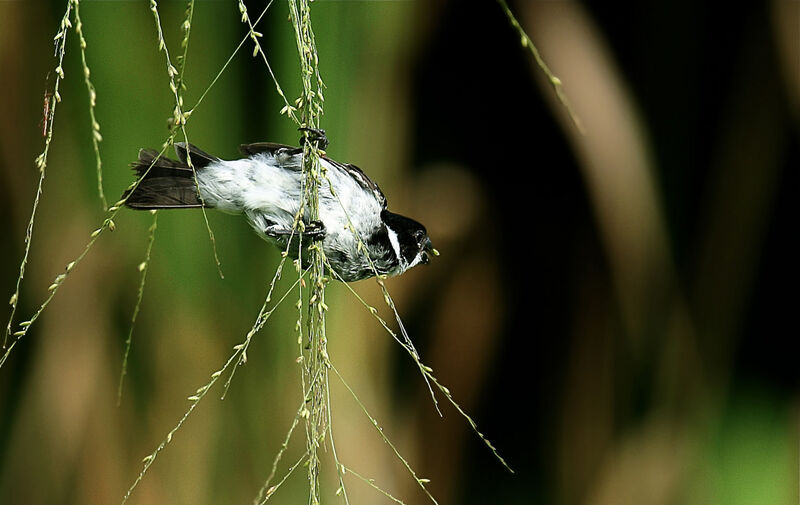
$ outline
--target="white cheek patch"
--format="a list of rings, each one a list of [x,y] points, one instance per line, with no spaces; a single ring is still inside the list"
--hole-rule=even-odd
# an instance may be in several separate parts
[[[394,252],[396,257],[402,266],[405,262],[400,253],[400,249],[399,240],[397,235],[395,231],[388,227],[387,228],[389,240]]]

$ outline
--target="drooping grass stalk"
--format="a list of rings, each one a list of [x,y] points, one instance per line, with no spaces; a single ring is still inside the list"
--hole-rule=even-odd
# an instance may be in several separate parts
[[[215,237],[209,222],[203,198],[200,192],[196,172],[191,159],[188,136],[185,126],[189,114],[183,112],[183,98],[179,86],[175,83],[180,74],[177,68],[172,64],[168,48],[165,42],[156,0],[150,0],[150,9],[153,14],[156,25],[159,51],[163,52],[165,56],[167,72],[169,77],[170,87],[175,99],[175,107],[173,113],[173,127],[178,127],[183,135],[184,141],[187,145],[186,154],[186,163],[192,169],[198,197],[201,203],[201,210],[212,247],[214,259],[220,278],[225,279],[217,251]],[[186,22],[191,24],[191,20],[187,18]],[[193,9],[189,9],[189,13],[193,12]],[[188,48],[188,38],[184,38],[187,42]]]
[[[285,475],[275,485],[268,488],[265,493],[263,500],[259,501],[257,505],[264,505],[274,494],[281,485],[289,478],[296,468],[307,462],[308,456],[309,454],[308,449],[287,471]]]
[[[66,265],[64,272],[56,276],[48,289],[49,294],[39,307],[29,319],[19,324],[20,329],[13,333],[14,338],[8,346],[0,360],[1,369],[16,345],[28,332],[34,323],[41,315],[55,296],[63,283],[75,268],[86,256],[96,242],[106,230],[113,231],[117,228],[113,219],[127,200],[121,199],[108,209],[108,216],[97,229],[92,232],[82,252],[72,261]],[[142,176],[129,186],[129,190],[134,190],[166,150],[167,143]]]
[[[403,501],[395,497],[387,491],[375,484],[375,480],[365,477],[351,468],[340,464],[341,468],[340,473],[343,474],[348,473],[353,475],[367,484],[371,487],[379,492],[396,503],[403,505],[406,505]],[[424,481],[426,479],[420,479]]]
[[[299,277],[274,304],[271,309],[267,309],[276,282],[279,277],[279,273],[284,263],[282,261],[275,274],[265,301],[254,323],[243,342],[234,346],[234,351],[221,368],[211,374],[210,379],[207,383],[197,389],[194,394],[187,398],[191,403],[185,413],[156,448],[156,449],[143,459],[143,467],[139,474],[126,493],[121,503],[124,505],[128,500],[162,450],[172,441],[173,437],[179,430],[200,402],[207,394],[226,371],[233,368],[227,384],[229,384],[237,365],[246,361],[246,351],[254,335],[258,333],[273,313],[300,283],[304,276]]]
[[[277,467],[283,455],[287,449],[294,430],[298,425],[303,413],[305,409],[305,399],[303,398],[297,410],[289,429],[279,450],[274,457],[271,472],[260,489],[253,503],[257,505],[274,493],[277,487],[270,485],[277,472]]]
[[[358,250],[362,252],[367,260],[376,278],[383,295],[385,302],[392,312],[402,335],[402,341],[397,335],[378,314],[377,309],[366,303],[355,291],[335,270],[327,261],[325,265],[331,275],[341,281],[348,289],[370,312],[377,319],[381,325],[406,351],[410,355],[420,371],[425,381],[437,412],[442,415],[431,383],[438,389],[468,422],[473,430],[490,450],[502,465],[512,473],[514,472],[494,446],[477,427],[475,422],[461,407],[455,400],[447,387],[441,384],[433,374],[432,368],[424,364],[411,339],[407,332],[390,294],[384,282],[385,275],[379,274],[367,251],[363,239],[353,225],[347,209],[335,191],[329,179],[323,174],[327,181],[332,195],[338,202],[348,222],[348,228],[358,243]]]
[[[132,342],[132,338],[136,320],[142,301],[147,274],[150,262],[150,256],[155,237],[155,233],[157,226],[157,210],[151,210],[153,221],[150,227],[145,259],[138,267],[142,274],[137,295],[137,299],[130,325],[128,336],[125,343],[125,348],[118,387],[117,404],[121,404],[124,379],[127,372],[127,364]],[[194,0],[189,0],[187,7],[185,19],[181,26],[184,36],[181,45],[184,52],[176,58],[176,64],[178,71],[175,81],[179,97],[179,103],[182,104],[183,92],[186,88],[183,78],[186,66],[186,60],[191,30],[191,22],[194,10]],[[177,126],[180,122],[171,122],[170,129],[172,139],[177,133]]]
[[[403,337],[403,342],[399,341],[395,333],[390,331],[393,337],[405,348],[410,352],[420,370],[428,388],[433,404],[440,416],[442,415],[438,405],[438,401],[431,385],[427,377],[422,369],[421,359],[411,339],[406,330],[387,287],[383,281],[387,276],[378,272],[371,258],[360,234],[353,225],[348,210],[334,189],[333,185],[327,175],[323,174],[328,184],[331,195],[336,199],[344,214],[347,220],[347,229],[350,231],[357,243],[357,250],[364,255],[376,279],[385,301],[392,311],[394,315],[399,328]],[[329,271],[335,273],[332,267],[328,264]],[[384,322],[383,327],[389,330],[388,326]],[[348,286],[349,290],[353,289]],[[344,282],[339,276],[338,278]]]
[[[326,259],[325,266],[331,275],[342,282],[351,292],[370,312],[390,335],[395,340],[407,351],[420,371],[428,389],[437,412],[442,415],[432,384],[438,389],[468,422],[473,430],[481,439],[503,466],[512,473],[514,472],[491,442],[483,433],[479,431],[475,422],[454,399],[449,389],[440,383],[432,373],[432,368],[424,364],[410,337],[407,332],[394,302],[384,282],[386,276],[378,272],[359,233],[353,225],[348,210],[339,197],[326,173],[322,171],[322,176],[328,184],[331,195],[337,200],[347,220],[347,228],[353,235],[357,243],[357,248],[367,260],[384,297],[384,301],[391,310],[402,336],[402,341],[398,336],[378,314],[377,309],[366,303],[355,291],[335,270]]]
[[[530,50],[537,64],[548,79],[559,101],[565,108],[572,122],[581,134],[586,134],[579,117],[573,110],[567,97],[563,89],[562,81],[556,76],[553,73],[542,57],[535,45],[519,23],[511,10],[505,0],[497,0],[513,28],[517,30],[520,37],[520,42],[523,47]]]
[[[52,100],[50,100],[49,90],[46,91],[47,109],[44,119],[44,128],[46,132],[45,146],[41,154],[35,159],[35,163],[40,172],[39,179],[29,222],[26,229],[24,253],[20,263],[19,272],[14,291],[9,301],[11,308],[3,339],[4,354],[0,361],[1,368],[15,343],[27,332],[27,328],[33,321],[27,320],[21,329],[13,334],[15,338],[9,347],[9,338],[12,334],[12,327],[19,300],[21,285],[23,281],[29,255],[33,232],[35,219],[42,193],[51,141],[53,136],[53,128],[56,107],[61,100],[59,89],[61,81],[64,77],[63,62],[66,49],[66,42],[68,30],[72,25],[70,21],[70,15],[74,0],[68,0],[65,13],[61,20],[60,27],[54,38],[56,42],[56,52],[58,59],[58,64],[55,70],[56,75]]]
[[[107,210],[108,207],[103,187],[102,166],[102,161],[99,148],[99,144],[103,139],[100,133],[100,126],[96,118],[95,112],[96,102],[96,91],[94,86],[90,79],[90,69],[87,63],[86,52],[87,45],[82,28],[83,25],[80,16],[80,0],[74,0],[74,8],[75,30],[79,38],[81,53],[81,59],[85,82],[87,89],[89,101],[89,112],[90,116],[92,133],[91,138],[95,155],[98,193],[104,210]]]
[[[108,209],[108,216],[99,227],[92,232],[83,250],[74,260],[67,264],[64,272],[56,276],[48,289],[49,294],[39,307],[29,319],[19,324],[20,329],[12,334],[14,338],[8,346],[0,360],[0,369],[4,365],[16,344],[26,335],[34,323],[41,315],[55,296],[63,283],[76,266],[83,260],[96,242],[106,230],[113,232],[116,228],[114,218],[126,201],[127,197],[120,200]],[[150,165],[139,178],[127,188],[132,193],[162,156],[174,137],[173,133],[163,145],[161,150]]]
[[[396,332],[391,329],[386,321],[378,314],[378,310],[369,304],[347,283],[341,277],[330,264],[326,263],[328,270],[334,278],[340,280],[361,304],[366,308],[385,330],[412,358],[424,377],[432,395],[431,383],[435,386],[467,421],[472,429],[480,438],[502,465],[512,473],[515,473],[491,442],[478,428],[476,423],[455,400],[448,388],[440,383],[433,373],[433,369],[423,363],[415,349],[399,338]],[[394,308],[393,302],[391,306],[399,323],[399,315]],[[383,293],[388,297],[388,289]],[[401,322],[400,329],[405,330]],[[387,303],[392,300],[389,296]]]
[[[155,234],[157,227],[158,212],[152,209],[153,221],[149,229],[148,243],[146,248],[145,259],[138,265],[138,269],[141,273],[140,281],[137,293],[137,299],[131,319],[130,326],[127,338],[125,342],[125,346],[118,386],[117,405],[120,406],[122,396],[124,379],[127,373],[127,366],[129,354],[132,346],[132,339],[136,321],[140,310],[148,271],[150,263],[151,252],[155,239]]]
[[[263,61],[266,66],[275,86],[276,91],[283,101],[285,105],[281,110],[281,114],[285,114],[292,119],[295,123],[300,124],[300,121],[296,115],[297,107],[291,105],[278,81],[265,53],[259,41],[263,34],[255,30],[254,24],[251,20],[246,6],[243,0],[238,0],[238,5],[241,16],[241,21],[248,26],[248,34],[254,45],[252,56],[261,55]],[[270,0],[264,11],[271,6],[273,0]]]
[[[286,299],[293,290],[301,286],[308,271],[300,271],[298,278],[270,309],[268,309],[277,282],[280,278],[292,243],[293,233],[285,249],[281,254],[281,259],[271,280],[265,300],[251,328],[242,342],[233,347],[234,351],[222,367],[213,373],[209,382],[197,389],[194,395],[187,397],[191,404],[187,410],[175,426],[162,441],[156,449],[143,460],[144,466],[124,497],[122,503],[124,505],[144,477],[150,466],[158,455],[171,441],[174,434],[178,431],[197,405],[205,396],[223,374],[230,369],[230,373],[224,385],[220,399],[224,399],[239,365],[247,364],[247,352],[254,336],[260,331],[274,312]],[[307,453],[276,486],[269,487],[270,477],[265,485],[265,502],[285,480],[298,464],[305,460]],[[295,225],[301,221],[302,206],[294,218]],[[285,445],[287,445],[294,427],[293,425],[286,437]],[[307,411],[304,398],[300,415]],[[285,447],[279,453],[274,465],[276,465]],[[143,176],[135,184],[142,180]]]
[[[208,93],[214,86],[230,64],[238,52],[250,36],[248,31],[248,34],[244,36],[240,42],[209,84],[202,93],[193,107],[186,112],[185,115],[190,116],[194,111],[194,109],[202,103]],[[257,26],[272,4],[274,0],[270,0],[254,23],[251,29],[252,31]]]
[[[181,45],[183,52],[176,57],[176,66],[178,70],[178,73],[175,80],[179,95],[182,97],[182,93],[186,90],[186,86],[184,80],[189,43],[190,39],[192,22],[195,4],[195,0],[188,0],[184,22],[181,24],[181,28],[184,33],[184,37],[182,40]]]
[[[319,447],[327,432],[329,415],[326,388],[329,361],[327,353],[325,287],[328,280],[325,276],[325,256],[320,242],[312,242],[307,248],[310,265],[310,281],[307,322],[309,343],[309,350],[304,361],[304,371],[306,388],[304,392],[308,407],[308,414],[305,419],[307,449],[308,453],[309,504],[314,505],[321,503]],[[311,23],[311,14],[308,0],[289,0],[290,18],[294,29],[300,65],[302,93],[297,103],[302,119],[301,126],[314,129],[320,127],[320,118],[323,113],[323,84],[319,71],[315,39]],[[322,179],[319,149],[314,141],[306,141],[303,145],[303,168],[305,189],[304,196],[308,222],[319,222],[319,188]],[[287,103],[286,113],[291,116],[292,112]],[[301,253],[299,261],[304,257]]]
[[[224,398],[238,367],[233,365],[247,363],[247,352],[252,339],[262,328],[276,308],[283,302],[291,291],[302,283],[306,272],[302,270],[296,282],[277,302],[271,309],[267,310],[276,283],[279,278],[288,255],[288,249],[292,242],[293,235],[289,239],[286,250],[281,254],[281,260],[272,279],[265,301],[253,325],[242,343],[234,346],[234,352],[222,368],[213,373],[209,382],[199,388],[189,399],[192,403],[183,416],[154,451],[144,459],[144,466],[124,497],[123,504],[127,501],[158,455],[172,439],[173,435],[178,431],[200,401],[223,374],[230,369],[230,373],[225,383],[221,397]],[[176,105],[174,117],[176,126],[179,125],[186,139],[185,125],[188,118],[205,96],[231,61],[232,55],[208,87],[203,93],[195,106],[186,113],[182,111],[182,100],[174,78],[179,74],[176,68],[171,65],[163,38],[156,2],[151,0],[151,9],[156,20],[159,38],[159,49],[164,51],[167,59],[168,74],[170,78],[170,86],[176,98]],[[265,485],[263,502],[267,500],[298,466],[311,457],[308,451],[292,466],[287,474],[274,486]],[[303,206],[295,217],[295,225],[302,224],[302,216]],[[177,133],[177,128],[162,148],[162,154]],[[315,447],[319,442],[318,438],[308,447]],[[261,19],[271,3],[270,2],[259,17]],[[286,445],[294,427],[293,426],[287,436]],[[239,44],[233,54],[237,53],[242,44]],[[275,462],[276,464],[284,449],[279,454]],[[303,412],[307,411],[304,400]]]
[[[307,320],[310,351],[305,362],[304,387],[308,394],[303,399],[309,403],[309,408],[298,411],[305,422],[307,437],[307,451],[276,486],[267,486],[275,473],[276,466],[298,421],[297,416],[275,461],[272,474],[259,495],[266,501],[296,467],[307,460],[312,503],[319,503],[319,462],[317,451],[327,434],[331,439],[331,446],[339,475],[340,489],[348,503],[343,477],[348,470],[339,460],[333,442],[328,371],[331,366],[326,347],[325,320],[325,285],[327,281],[325,274],[326,261],[321,247],[312,243],[309,248],[310,276],[309,316]],[[303,93],[296,103],[297,108],[291,106],[283,93],[261,48],[254,27],[271,3],[264,10],[254,25],[248,17],[249,36],[254,42],[272,76],[279,94],[284,100],[286,106],[282,111],[298,123],[295,110],[302,110],[302,126],[319,127],[319,118],[322,114],[322,81],[319,74],[315,43],[311,24],[308,0],[290,0],[290,12],[295,30],[303,80]],[[160,452],[169,442],[200,401],[232,363],[244,363],[247,359],[247,349],[254,335],[261,329],[277,306],[285,299],[293,288],[301,284],[306,270],[302,268],[303,254],[298,259],[299,279],[271,310],[266,310],[276,281],[283,265],[282,261],[270,286],[266,301],[245,341],[234,348],[234,352],[222,368],[212,374],[211,381],[199,389],[189,399],[192,403],[184,415],[155,451],[144,460],[144,468],[123,499],[124,503]],[[202,94],[195,107],[183,112],[183,75],[194,1],[190,1],[185,25],[184,54],[176,59],[177,67],[172,65],[163,37],[156,1],[151,0],[151,6],[158,30],[159,47],[165,54],[171,89],[175,95],[175,128],[156,159],[162,155],[180,130],[188,144],[185,126],[190,115],[214,85],[231,60],[232,56]],[[114,230],[114,217],[124,202],[122,199],[109,209],[109,215],[92,234],[82,253],[73,261],[68,264],[65,273],[58,275],[50,288],[50,294],[31,319],[21,324],[21,330],[15,333],[16,338],[0,360],[1,367],[15,344],[28,330],[49,303],[69,273],[83,259],[100,235],[107,229]],[[306,188],[304,205],[308,204],[308,216],[311,221],[318,220],[319,182],[325,175],[321,170],[318,150],[311,141],[304,144],[304,169],[306,176]],[[448,390],[430,374],[431,370],[422,364],[383,282],[378,275],[385,300],[394,313],[403,336],[401,341],[382,319],[380,324],[410,353],[423,371],[426,382],[431,380],[470,422],[471,426],[477,431],[475,424],[452,399]],[[44,151],[37,160],[41,173],[37,194],[26,238],[26,248],[15,293],[12,297],[12,313],[7,327],[6,340],[10,333],[29,249],[34,217],[40,196],[50,141],[52,137],[52,114],[46,124],[48,133]],[[99,161],[99,124],[95,128],[93,92],[85,57],[85,42],[81,31],[76,28],[80,34],[84,75],[90,97],[93,137],[98,163],[98,183],[102,199],[101,165]],[[60,102],[59,83],[63,76],[61,65],[69,20],[70,6],[75,5],[77,25],[81,25],[77,13],[79,0],[69,0],[65,21],[56,37],[60,55],[54,94],[56,102]],[[424,490],[426,479],[420,479],[383,434],[377,422],[366,410],[349,386],[345,383],[371,421]],[[213,235],[203,209],[204,216],[214,250],[215,259],[222,275]],[[132,323],[138,312],[146,274],[145,266]],[[396,502],[403,503],[369,481],[351,470],[354,475],[368,483]],[[235,365],[225,385],[226,392],[236,370]],[[146,253],[149,260],[155,221]],[[302,222],[296,219],[302,239]],[[374,308],[368,306],[373,314],[380,319]],[[137,187],[142,177],[131,186]]]
[[[339,459],[335,444],[333,433],[333,427],[331,409],[327,409],[328,416],[327,423],[327,427],[332,454],[336,465],[339,487],[336,492],[336,495],[341,495],[345,504],[346,505],[350,504],[344,480],[344,476],[346,472],[346,467]],[[326,400],[329,406],[331,405],[329,376],[326,373],[325,382],[325,390]]]
[[[268,312],[266,308],[271,299],[276,283],[281,277],[284,265],[289,256],[289,252],[295,232],[302,223],[302,216],[304,209],[302,205],[294,217],[292,233],[290,235],[285,248],[281,253],[281,258],[271,281],[265,301],[254,324],[249,331],[245,340],[237,349],[241,351],[239,361],[240,366],[246,364],[247,360],[247,351],[254,335],[262,328],[268,318],[278,305]],[[295,283],[299,293],[304,281],[304,277],[308,270],[302,270],[299,258],[296,263],[298,275],[298,279]],[[234,367],[226,382],[221,399],[224,399],[238,367]]]
[[[74,0],[68,0],[67,9],[55,38],[57,46],[56,51],[60,62],[55,70],[56,78],[53,95],[54,100],[49,106],[49,111],[45,118],[46,139],[44,151],[36,158],[36,164],[40,171],[38,187],[25,237],[25,251],[20,266],[20,274],[17,280],[15,290],[9,301],[11,309],[3,341],[3,354],[0,358],[0,369],[4,365],[16,345],[28,332],[33,324],[41,315],[56,294],[62,284],[76,266],[82,261],[105,230],[115,230],[115,225],[113,220],[127,199],[120,200],[108,209],[108,216],[92,233],[82,252],[72,261],[67,264],[64,272],[56,276],[48,289],[48,295],[31,317],[19,324],[19,328],[12,333],[14,319],[19,300],[19,295],[28,259],[35,215],[40,201],[50,143],[53,136],[54,113],[56,104],[60,102],[59,85],[64,75],[62,64],[65,51],[65,43],[68,30],[72,25],[69,18]],[[214,86],[246,40],[245,37],[203,92],[198,100],[190,110],[182,115],[184,127],[190,116],[199,106],[207,94]],[[160,151],[143,175],[126,188],[132,192],[147,175],[154,165],[172,144],[178,132],[174,130],[164,142]],[[260,22],[272,2],[271,1],[262,11],[254,26]]]
[[[330,368],[349,392],[378,433],[382,439],[391,449],[397,459],[401,462],[408,472],[421,488],[432,502],[438,505],[437,501],[429,491],[425,485],[429,480],[418,477],[416,473],[406,459],[400,454],[398,450],[385,433],[383,429],[378,422],[369,412],[364,404],[345,380],[336,367],[329,363]]]

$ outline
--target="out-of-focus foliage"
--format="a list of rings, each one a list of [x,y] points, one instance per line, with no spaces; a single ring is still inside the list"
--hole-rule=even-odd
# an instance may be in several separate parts
[[[311,8],[326,91],[323,124],[332,142],[327,154],[362,167],[385,190],[392,209],[424,222],[442,256],[386,284],[425,360],[518,473],[507,474],[452,407],[439,419],[416,367],[345,287],[332,284],[327,293],[329,351],[333,362],[441,503],[659,504],[664,503],[793,503],[798,485],[798,366],[783,342],[792,337],[790,264],[798,151],[798,2],[779,0],[721,11],[709,3],[508,2],[564,87],[587,133],[577,133],[495,1],[318,1]],[[226,279],[220,279],[200,212],[161,212],[121,405],[116,407],[117,381],[152,217],[125,209],[72,274],[0,371],[0,503],[117,503],[138,473],[142,461],[184,414],[188,397],[218,369],[253,323],[280,255],[235,216],[208,212]],[[256,339],[224,402],[210,394],[186,422],[134,493],[132,503],[246,503],[256,497],[301,400],[294,305],[283,305]],[[160,147],[175,105],[148,2],[82,0],[80,12],[97,103],[106,194],[111,203],[133,179],[128,166],[141,147]],[[33,160],[42,151],[42,97],[54,79],[53,43],[67,0],[0,1],[0,288],[12,294],[38,176]],[[92,132],[77,35],[70,30],[50,157],[16,322],[35,312],[54,277],[79,254],[104,217],[96,186]],[[265,67],[247,42],[186,125],[190,142],[223,158],[235,158],[239,144],[266,140],[295,144],[298,137]],[[408,504],[427,501],[342,385],[333,380],[333,428],[339,458]],[[185,79],[187,104],[195,103],[246,33],[236,2],[196,1]],[[296,47],[285,3],[277,0],[259,27],[262,45],[288,98],[300,95]],[[158,5],[168,47],[178,55],[185,2],[169,0]],[[279,504],[307,499],[307,479],[299,471],[274,496]],[[391,503],[352,476],[346,482],[351,503]],[[372,306],[383,307],[381,292],[371,280],[353,286]],[[305,446],[298,436],[282,461],[278,474],[301,456]],[[324,477],[330,502],[338,485],[331,457]],[[253,19],[265,2],[246,2]]]

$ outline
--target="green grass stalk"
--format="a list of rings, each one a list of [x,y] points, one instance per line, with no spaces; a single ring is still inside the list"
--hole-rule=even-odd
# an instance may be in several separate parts
[[[87,43],[82,30],[83,24],[80,17],[80,0],[73,0],[74,6],[75,31],[79,38],[79,43],[81,51],[81,61],[84,75],[84,79],[87,90],[89,102],[89,112],[92,132],[91,139],[95,155],[97,184],[98,194],[102,204],[104,211],[108,209],[107,201],[104,193],[102,171],[102,161],[100,153],[99,144],[103,139],[100,133],[100,126],[96,118],[95,110],[96,106],[96,90],[90,78],[90,69],[87,62],[86,53]]]
[[[44,118],[46,134],[44,150],[35,160],[36,165],[40,172],[37,189],[24,241],[25,247],[14,292],[10,298],[9,302],[11,309],[3,340],[3,356],[0,360],[0,368],[5,361],[12,348],[21,337],[25,335],[33,319],[21,323],[21,329],[13,333],[13,339],[9,346],[9,338],[12,334],[13,323],[19,301],[20,292],[29,255],[36,215],[43,190],[43,185],[46,173],[49,150],[53,135],[53,128],[56,106],[61,100],[59,89],[61,81],[64,77],[63,62],[66,49],[66,42],[68,31],[71,26],[70,15],[74,0],[68,0],[66,10],[61,22],[60,27],[54,38],[57,44],[58,64],[55,70],[56,75],[53,94],[46,90],[47,110]]]
[[[325,438],[328,427],[329,412],[328,397],[326,389],[329,361],[327,353],[325,287],[328,280],[325,276],[325,255],[320,243],[312,243],[307,247],[310,264],[310,286],[307,321],[309,344],[304,370],[305,398],[308,406],[305,422],[308,457],[309,504],[314,505],[321,503],[320,462],[318,451],[320,444]],[[302,94],[297,103],[301,112],[302,126],[308,128],[319,128],[323,109],[323,96],[321,91],[324,87],[319,71],[315,39],[311,23],[310,5],[308,0],[289,0],[290,19],[294,28],[299,59],[302,85]],[[319,150],[315,142],[305,142],[303,148],[303,169],[305,176],[305,203],[309,222],[319,221],[319,187],[322,179]]]
[[[505,0],[497,0],[501,8],[504,12],[513,28],[517,31],[520,37],[520,44],[525,48],[529,49],[541,71],[545,74],[559,101],[564,107],[572,122],[581,134],[585,134],[584,128],[580,119],[573,110],[567,97],[564,91],[562,82],[551,70],[530,38],[520,24],[509,7]]]
[[[155,239],[155,234],[157,227],[157,221],[158,215],[156,210],[152,210],[153,221],[149,229],[148,241],[144,261],[138,265],[138,269],[141,273],[140,281],[137,293],[137,299],[131,319],[128,335],[126,340],[120,375],[118,383],[117,406],[121,404],[123,389],[124,379],[127,374],[127,365],[132,343],[134,329],[141,305],[148,271],[150,263],[151,252]]]

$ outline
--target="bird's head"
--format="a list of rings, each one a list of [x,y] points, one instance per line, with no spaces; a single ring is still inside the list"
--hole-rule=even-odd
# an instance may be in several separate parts
[[[410,218],[383,210],[382,215],[383,221],[386,226],[391,244],[400,264],[401,272],[420,264],[425,264],[429,263],[431,255],[438,256],[439,252],[434,248],[425,228],[422,224]]]

